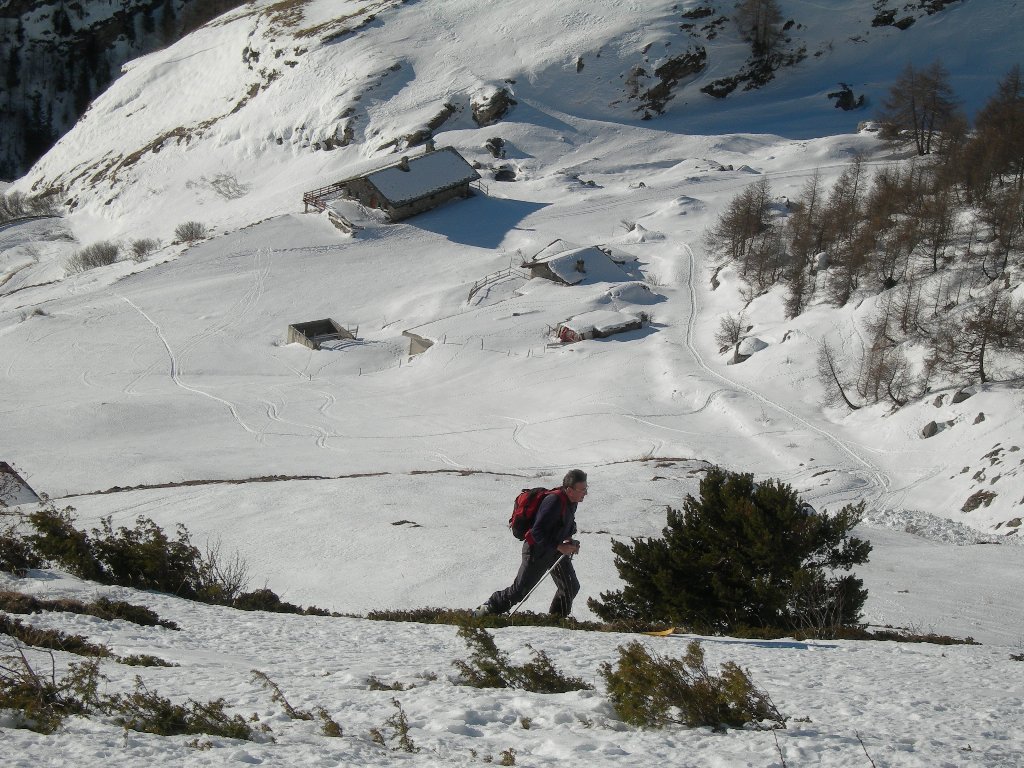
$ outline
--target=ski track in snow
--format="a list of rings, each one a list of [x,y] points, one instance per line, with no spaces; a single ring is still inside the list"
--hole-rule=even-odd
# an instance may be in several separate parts
[[[135,310],[153,326],[167,353],[170,361],[169,372],[170,377],[176,386],[188,392],[202,396],[218,402],[227,407],[236,423],[247,432],[255,436],[260,434],[244,422],[233,403],[217,396],[187,385],[179,379],[178,361],[161,327],[130,299],[124,296],[119,297]]]
[[[333,449],[326,443],[330,438],[336,436],[321,425],[312,424],[308,424],[284,418],[280,415],[280,408],[277,404],[265,399],[260,400],[266,407],[266,414],[270,420],[279,424],[297,427],[301,429],[309,431],[315,439],[315,444],[318,449]],[[319,411],[323,413],[327,403]]]
[[[823,437],[853,460],[859,467],[848,470],[862,481],[860,487],[854,486],[855,496],[863,498],[863,491],[870,491],[869,506],[877,505],[884,497],[891,483],[889,479],[878,467],[855,451],[848,443],[828,431],[809,422],[781,404],[727,377],[711,368],[697,349],[694,342],[694,331],[699,311],[699,303],[695,277],[697,269],[695,255],[691,247],[684,243],[683,247],[688,258],[689,270],[687,280],[689,291],[689,303],[690,313],[687,319],[685,342],[687,348],[700,368],[708,375],[727,384],[732,390],[744,393],[755,400],[776,410],[807,429]],[[849,495],[848,491],[840,490],[822,497],[826,500],[835,496],[844,497]]]

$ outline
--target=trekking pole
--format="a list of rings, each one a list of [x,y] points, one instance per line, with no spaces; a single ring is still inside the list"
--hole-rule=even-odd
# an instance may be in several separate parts
[[[508,616],[511,617],[529,598],[533,593],[547,577],[559,564],[568,555],[561,554],[555,562],[543,575],[520,602],[509,612]]]

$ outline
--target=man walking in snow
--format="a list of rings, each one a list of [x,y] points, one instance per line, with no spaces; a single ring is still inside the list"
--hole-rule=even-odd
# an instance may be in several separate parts
[[[486,602],[474,611],[475,616],[506,613],[521,601],[539,582],[554,564],[558,563],[551,572],[557,589],[549,609],[550,614],[559,617],[569,616],[573,600],[580,588],[571,559],[579,550],[579,543],[571,537],[576,532],[575,513],[578,505],[587,494],[587,474],[581,470],[573,469],[566,474],[560,488],[544,497],[537,511],[533,524],[523,540],[521,567],[510,587],[494,592]]]

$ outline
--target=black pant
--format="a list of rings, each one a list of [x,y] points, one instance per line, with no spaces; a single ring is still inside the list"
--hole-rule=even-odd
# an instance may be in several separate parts
[[[554,550],[546,555],[535,557],[529,544],[524,543],[522,551],[522,562],[518,573],[512,585],[505,589],[494,592],[487,602],[493,613],[506,613],[523,599],[559,558],[561,554]],[[554,569],[551,574],[557,588],[556,593],[549,608],[551,614],[562,617],[568,616],[571,610],[573,600],[580,588],[570,557],[564,557]]]

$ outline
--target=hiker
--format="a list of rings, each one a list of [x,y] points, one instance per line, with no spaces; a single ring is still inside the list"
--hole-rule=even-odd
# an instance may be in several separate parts
[[[555,617],[569,616],[573,600],[580,588],[571,559],[579,550],[579,542],[571,538],[576,531],[575,514],[577,506],[587,494],[587,474],[581,470],[573,469],[566,474],[560,488],[547,494],[540,503],[533,522],[524,539],[521,565],[513,583],[505,589],[494,592],[487,601],[474,611],[476,616],[506,613],[523,600],[561,556],[566,555],[550,573],[558,589],[548,610]]]

